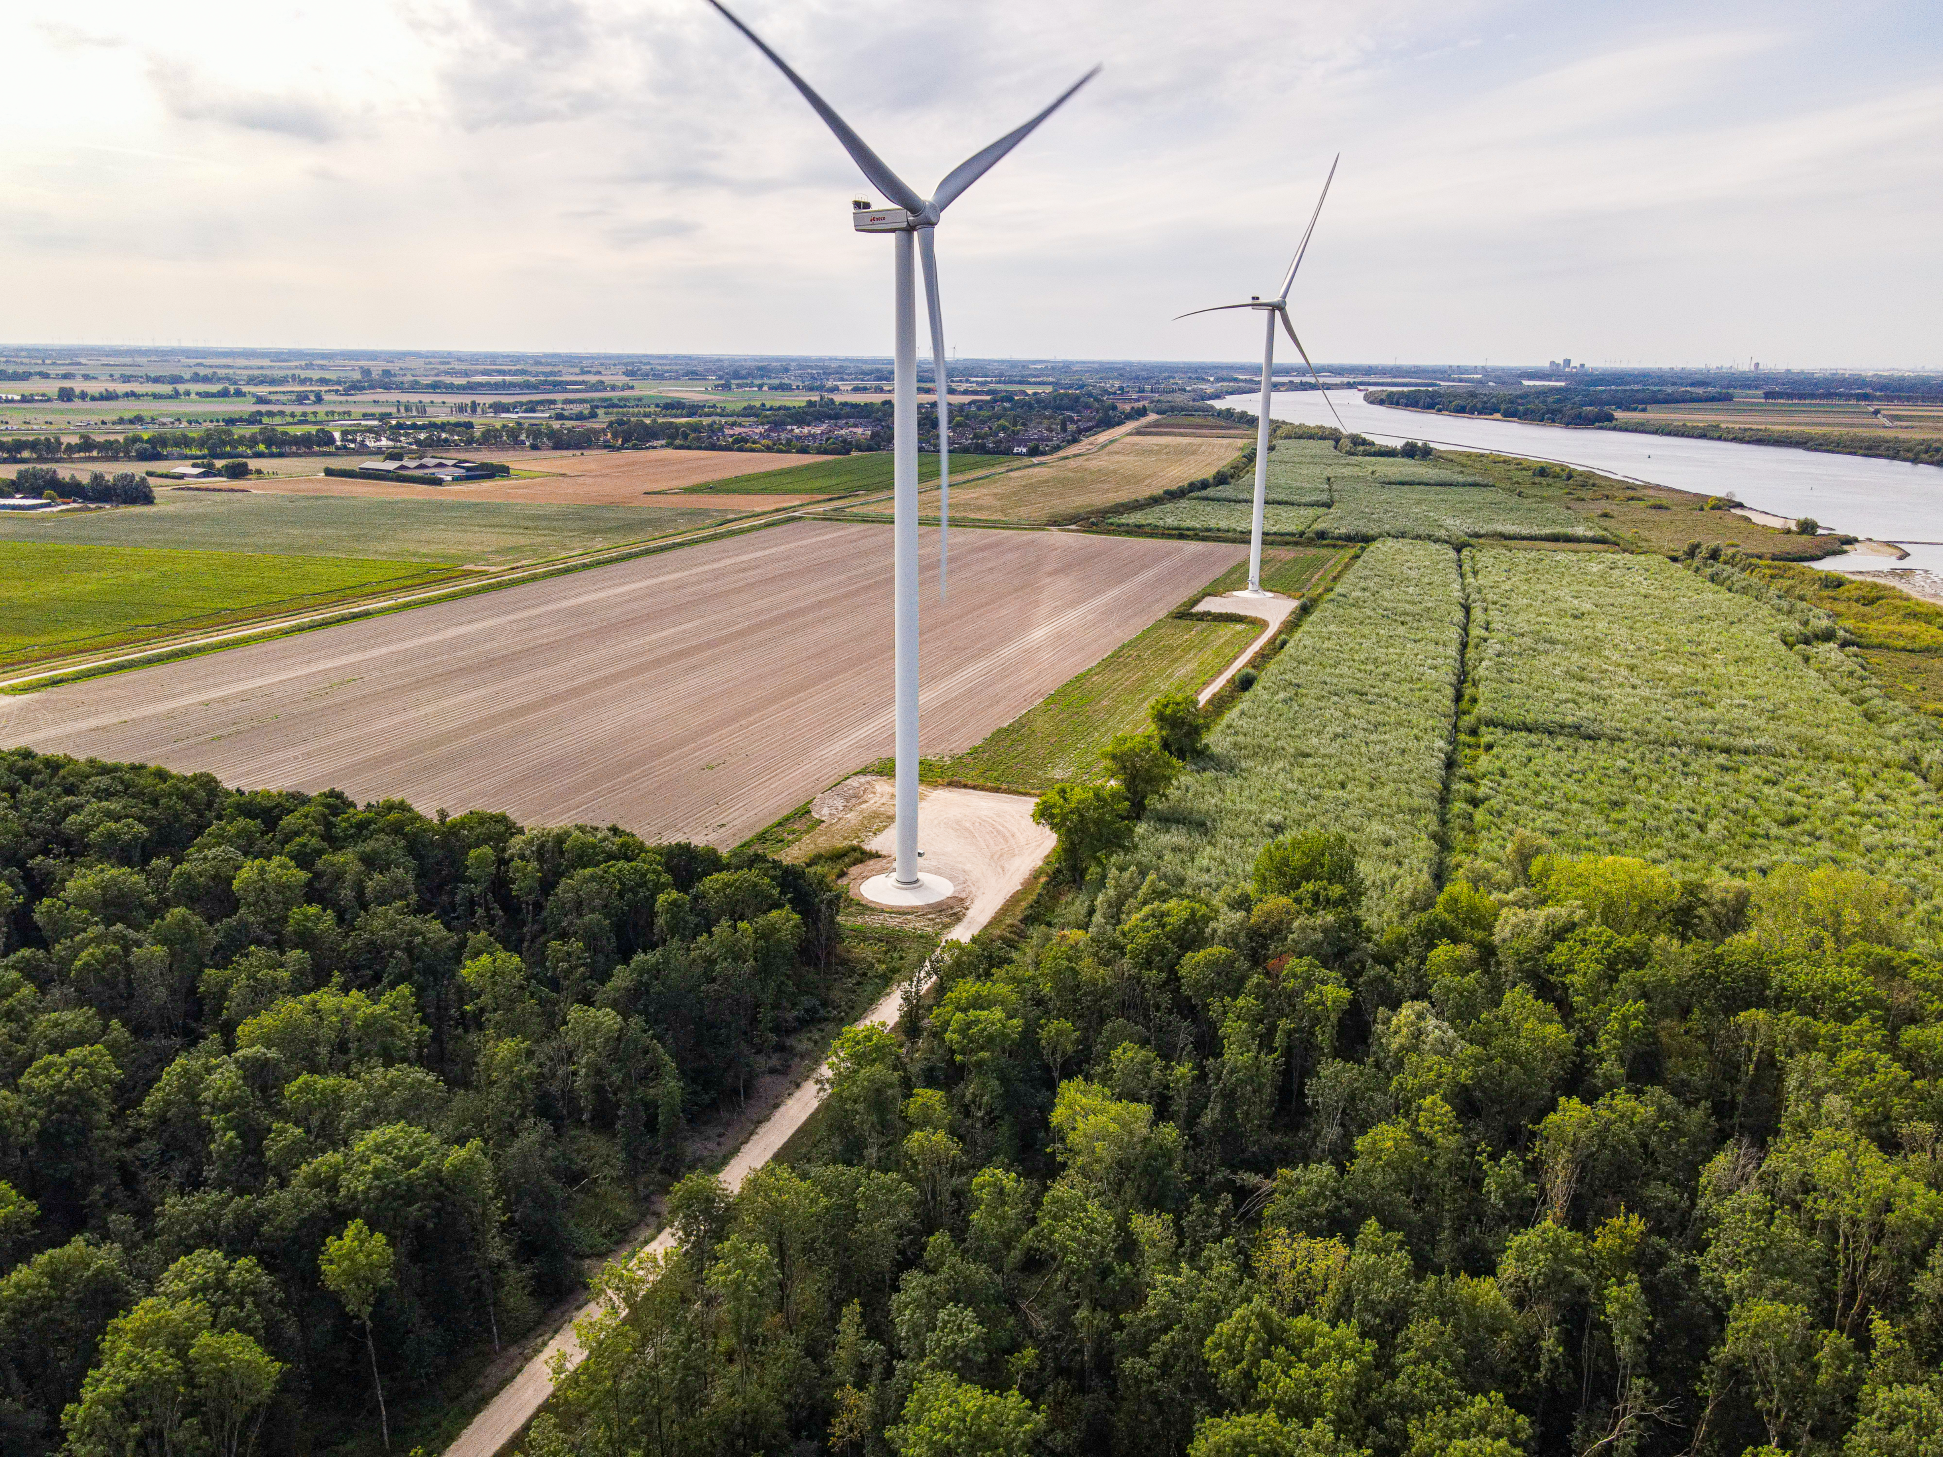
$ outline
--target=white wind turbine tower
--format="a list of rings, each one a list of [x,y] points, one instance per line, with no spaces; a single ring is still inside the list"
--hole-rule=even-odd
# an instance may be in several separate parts
[[[918,906],[947,898],[954,888],[942,876],[918,872],[918,731],[919,707],[918,456],[914,250],[921,256],[932,344],[940,458],[940,591],[944,590],[948,497],[947,369],[933,235],[943,210],[1099,72],[1096,66],[1036,116],[962,162],[941,181],[930,199],[922,198],[892,171],[836,112],[780,56],[718,0],[708,1],[785,75],[843,145],[864,175],[893,205],[874,209],[864,202],[853,209],[853,227],[860,232],[890,232],[895,238],[894,463],[894,569],[896,844],[894,871],[865,881],[864,894],[881,903]]]
[[[1342,423],[1288,318],[1287,300],[1341,157],[1339,153],[1332,165],[1311,218],[1288,269],[1278,297],[1265,301],[1256,295],[1248,302],[1200,309],[1175,317],[1184,318],[1203,313],[1233,309],[1250,309],[1264,312],[1266,331],[1261,386],[1248,586],[1240,595],[1257,597],[1272,596],[1259,587],[1268,463],[1272,425],[1270,418],[1276,326],[1278,319],[1301,355],[1339,427]]]

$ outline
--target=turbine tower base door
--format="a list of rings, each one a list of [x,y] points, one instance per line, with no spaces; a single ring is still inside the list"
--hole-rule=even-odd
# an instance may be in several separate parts
[[[923,872],[918,873],[918,883],[913,886],[900,886],[891,871],[868,878],[857,886],[857,893],[867,902],[890,909],[911,909],[935,905],[953,897],[956,892],[951,882],[942,876]]]

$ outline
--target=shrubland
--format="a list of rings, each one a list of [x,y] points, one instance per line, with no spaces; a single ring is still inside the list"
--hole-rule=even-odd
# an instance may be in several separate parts
[[[838,947],[830,883],[798,867],[589,826],[526,830],[501,814],[424,817],[399,801],[357,806],[338,793],[228,792],[210,777],[11,751],[0,753],[0,1423],[6,1452],[101,1452],[234,1450],[251,1433],[271,1452],[378,1435],[377,1399],[425,1399],[465,1359],[522,1331],[577,1281],[576,1261],[612,1246],[680,1162],[692,1120],[744,1095],[797,1029],[820,1020],[870,974]]]

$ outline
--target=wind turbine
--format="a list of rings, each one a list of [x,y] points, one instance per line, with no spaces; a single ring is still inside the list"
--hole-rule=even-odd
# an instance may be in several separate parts
[[[866,202],[853,205],[853,228],[859,232],[892,234],[895,240],[894,299],[894,581],[896,865],[890,874],[872,877],[861,887],[869,898],[883,904],[923,905],[950,897],[954,889],[944,877],[918,871],[918,734],[919,704],[918,459],[914,251],[922,260],[932,345],[940,459],[940,593],[944,593],[948,520],[948,383],[934,236],[943,211],[1099,72],[1097,65],[1034,117],[965,160],[944,177],[929,199],[922,198],[879,158],[855,131],[779,55],[719,0],[708,1],[782,72],[834,134],[867,179],[892,205],[875,209]]]
[[[1264,311],[1266,328],[1259,414],[1248,587],[1239,595],[1254,597],[1271,596],[1259,587],[1268,463],[1272,425],[1270,418],[1276,325],[1278,319],[1301,355],[1340,429],[1342,423],[1288,318],[1287,300],[1341,157],[1336,155],[1311,218],[1285,276],[1279,295],[1268,302],[1255,295],[1249,302],[1211,307],[1176,316],[1176,320],[1202,313],[1235,309]]]

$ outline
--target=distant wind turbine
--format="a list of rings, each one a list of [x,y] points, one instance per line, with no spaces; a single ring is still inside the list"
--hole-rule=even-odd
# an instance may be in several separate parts
[[[1286,273],[1279,295],[1268,302],[1255,295],[1249,302],[1211,307],[1176,316],[1176,320],[1202,313],[1235,309],[1251,309],[1265,312],[1266,333],[1261,385],[1248,586],[1242,596],[1268,596],[1259,586],[1268,464],[1270,448],[1272,391],[1276,326],[1278,319],[1301,355],[1339,428],[1343,424],[1289,320],[1287,298],[1308,245],[1340,159],[1339,153],[1333,162],[1311,218]]]
[[[845,121],[779,55],[719,0],[708,1],[782,72],[827,125],[872,184],[893,206],[853,205],[855,231],[893,234],[896,240],[894,302],[894,568],[896,853],[894,871],[865,881],[864,892],[878,902],[912,905],[931,903],[952,895],[952,885],[941,876],[918,872],[919,585],[918,580],[918,456],[914,247],[922,262],[932,344],[940,469],[940,594],[945,592],[949,486],[948,381],[934,236],[943,211],[1090,80],[1100,69],[1097,65],[1033,118],[962,162],[941,181],[930,199],[922,198],[892,171]]]

